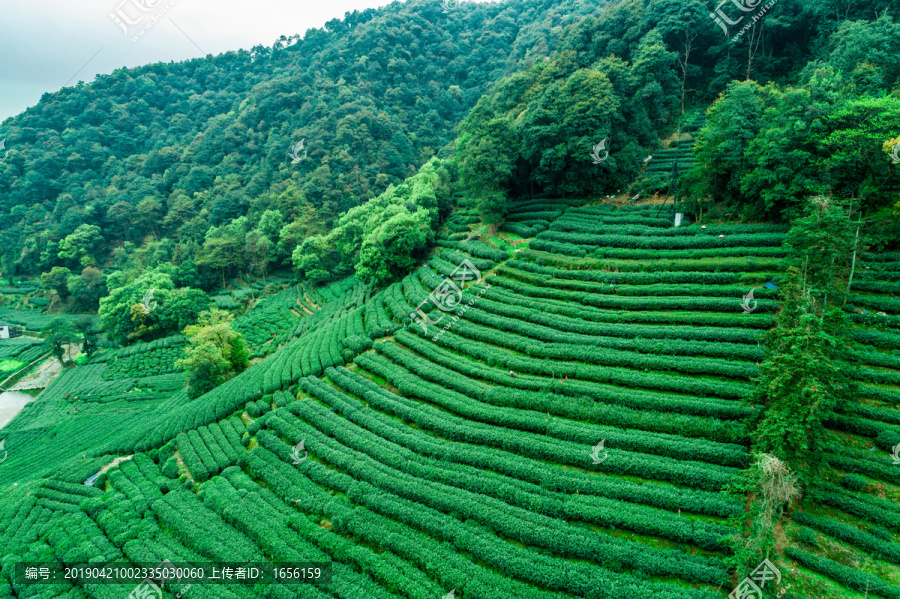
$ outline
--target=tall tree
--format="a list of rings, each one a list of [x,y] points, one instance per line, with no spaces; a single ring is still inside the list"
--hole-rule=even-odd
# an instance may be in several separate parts
[[[188,345],[185,349],[185,357],[175,364],[189,372],[186,383],[189,396],[193,398],[209,391],[245,369],[248,365],[249,353],[241,335],[232,329],[231,324],[233,317],[230,313],[220,310],[214,309],[201,314],[197,324],[186,327],[183,332],[188,339]]]
[[[68,319],[62,318],[56,318],[40,330],[44,340],[44,345],[61,364],[65,366],[64,356],[67,354],[68,346],[76,342],[78,338],[76,329]]]
[[[74,261],[84,267],[97,265],[96,254],[101,248],[105,241],[103,237],[99,226],[82,224],[72,233],[62,240],[59,247],[59,258]]]
[[[49,273],[43,273],[41,276],[41,284],[43,288],[55,291],[59,295],[61,299],[65,300],[69,295],[69,279],[71,272],[68,268],[62,267],[53,267]]]
[[[794,220],[786,245],[792,252],[789,260],[788,275],[780,293],[782,305],[775,328],[766,335],[767,358],[760,366],[760,374],[752,401],[761,407],[751,433],[756,451],[774,454],[786,462],[791,470],[798,473],[802,483],[808,484],[823,462],[829,434],[824,423],[831,418],[839,404],[851,397],[852,385],[843,356],[848,345],[846,317],[841,308],[855,242],[854,227],[843,210],[827,199],[820,198],[810,203],[808,215]]]

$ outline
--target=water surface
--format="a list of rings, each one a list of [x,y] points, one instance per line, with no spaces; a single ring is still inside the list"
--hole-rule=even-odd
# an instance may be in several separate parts
[[[34,400],[34,397],[22,392],[14,391],[7,391],[0,394],[0,429],[10,422],[22,409],[28,403]]]

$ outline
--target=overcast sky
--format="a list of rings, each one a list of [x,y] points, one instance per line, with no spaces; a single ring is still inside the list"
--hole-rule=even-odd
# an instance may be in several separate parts
[[[36,104],[43,93],[56,91],[81,80],[89,82],[98,74],[107,74],[116,69],[163,61],[179,61],[262,44],[270,47],[281,35],[304,34],[307,29],[320,27],[333,18],[342,18],[346,12],[387,5],[388,0],[0,0],[0,122]],[[155,17],[160,17],[137,41],[131,41]],[[116,15],[122,25],[118,24],[111,15]]]

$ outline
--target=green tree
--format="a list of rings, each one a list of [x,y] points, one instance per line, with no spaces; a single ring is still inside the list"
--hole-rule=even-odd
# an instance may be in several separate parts
[[[850,342],[847,337],[848,319],[834,300],[846,272],[842,267],[852,251],[848,221],[839,207],[821,199],[810,204],[809,214],[795,220],[789,234],[788,247],[793,250],[788,260],[788,273],[779,293],[781,304],[775,327],[763,337],[767,353],[750,399],[755,416],[746,423],[748,437],[753,440],[751,452],[755,461],[728,490],[746,494],[745,512],[731,522],[741,533],[730,541],[735,555],[729,560],[741,573],[772,553],[776,544],[775,529],[785,509],[800,496],[820,476],[835,439],[825,425],[855,393],[849,374],[853,370],[843,360]]]
[[[739,182],[746,213],[756,217],[790,220],[798,216],[803,210],[803,201],[811,195],[828,193],[830,183],[828,171],[822,167],[822,139],[826,134],[826,126],[823,120],[829,109],[827,104],[815,100],[809,89],[790,88],[783,93],[772,90],[773,105],[763,113],[761,131],[749,142],[745,155],[747,170]]]
[[[854,197],[860,200],[864,209],[871,210],[886,206],[900,199],[900,192],[896,184],[896,167],[885,157],[883,149],[885,140],[895,137],[900,126],[900,97],[873,98],[863,97],[839,103],[827,115],[824,121],[827,133],[823,142],[825,158],[822,162],[822,168],[829,173],[832,184],[831,193],[838,197]]]
[[[317,235],[306,239],[293,251],[292,261],[299,276],[303,277],[312,284],[317,285],[330,279],[331,275],[332,265],[329,259],[330,248],[325,236]]]
[[[121,344],[143,339],[148,340],[172,334],[195,322],[199,314],[207,309],[210,303],[207,295],[200,290],[188,288],[176,288],[170,275],[155,269],[146,273],[129,283],[125,283],[111,275],[109,280],[110,294],[100,300],[99,316],[102,328],[110,338]]]
[[[207,231],[202,249],[199,254],[197,261],[198,266],[217,270],[221,275],[223,289],[225,286],[225,273],[239,269],[244,262],[243,257],[243,252],[246,246],[246,234],[248,223],[247,217],[240,217],[225,225],[213,228]]]
[[[895,87],[900,79],[900,23],[895,23],[892,16],[885,11],[875,21],[856,20],[844,21],[828,41],[831,51],[827,61],[847,77],[857,93],[880,95],[885,90]]]
[[[818,471],[827,452],[827,443],[830,437],[825,425],[840,404],[851,396],[852,387],[843,355],[850,342],[847,337],[848,321],[841,307],[855,241],[852,224],[839,206],[821,198],[810,203],[809,214],[794,221],[786,245],[792,252],[788,264],[788,275],[780,292],[781,306],[775,328],[764,337],[768,355],[761,365],[752,401],[762,407],[752,425],[751,438],[755,439],[755,451],[770,453],[785,461],[791,470],[798,473],[803,484],[808,484]]]
[[[41,276],[41,284],[44,289],[53,290],[64,300],[69,296],[69,279],[71,272],[68,268],[62,267],[53,267],[49,273],[43,273]]]
[[[754,82],[733,82],[707,112],[707,123],[698,135],[695,153],[696,157],[695,170],[700,174],[694,179],[698,182],[688,193],[695,197],[707,197],[719,201],[724,200],[736,205],[745,204],[740,182],[752,165],[748,152],[751,144],[763,126],[763,113],[771,103],[770,98],[775,92],[774,86],[762,87]]]
[[[520,155],[527,163],[534,183],[542,190],[563,195],[584,195],[597,193],[605,187],[613,185],[614,177],[608,169],[616,168],[618,158],[610,157],[599,170],[590,157],[591,150],[603,139],[607,139],[606,149],[611,153],[615,146],[621,148],[627,145],[627,135],[619,133],[613,141],[611,125],[621,104],[612,83],[605,73],[591,69],[578,69],[564,79],[558,79],[538,91],[538,97],[525,108],[517,127],[520,137]]]
[[[278,210],[270,210],[263,211],[258,224],[257,229],[272,242],[277,243],[279,239],[280,230],[286,225],[282,213]]]
[[[188,339],[188,345],[185,349],[186,356],[175,364],[188,372],[187,386],[189,397],[195,398],[209,391],[245,369],[248,365],[249,353],[241,335],[233,330],[231,326],[233,316],[225,311],[214,309],[200,314],[198,324],[186,327],[183,332]]]
[[[87,267],[82,270],[81,275],[68,277],[68,288],[71,294],[73,301],[73,310],[79,312],[94,312],[98,310],[100,298],[106,293],[106,277],[102,274],[100,270],[94,267]]]
[[[806,215],[793,221],[785,246],[791,252],[786,269],[802,278],[801,285],[814,304],[814,312],[820,316],[834,306],[842,306],[844,302],[856,243],[858,225],[854,223],[849,212],[830,199],[820,196],[808,201],[806,208]]]
[[[643,27],[648,28],[655,22],[655,27],[670,50],[676,54],[677,72],[679,77],[680,113],[684,113],[688,92],[697,90],[687,87],[703,73],[699,63],[702,58],[701,50],[713,46],[713,37],[717,32],[709,26],[709,11],[706,3],[701,0],[650,0],[642,17],[647,21]]]
[[[802,483],[807,484],[815,478],[828,452],[827,446],[831,436],[824,423],[834,416],[835,409],[848,398],[851,386],[846,367],[840,356],[848,341],[838,332],[846,324],[839,309],[820,316],[808,289],[803,288],[800,273],[794,271],[792,281],[784,287],[782,295],[783,306],[776,328],[766,335],[767,357],[760,366],[760,376],[751,400],[762,414],[753,431],[755,451],[774,454],[787,463],[792,471],[799,473]]]
[[[677,76],[678,55],[667,49],[661,34],[657,29],[653,29],[641,39],[632,65],[632,69],[640,87],[638,94],[649,118],[655,121],[666,122],[673,120],[676,107],[679,101],[678,88],[682,85]]]
[[[246,235],[246,241],[245,252],[247,271],[255,275],[262,277],[264,282],[274,245],[267,236],[257,229],[255,229]]]
[[[155,236],[159,237],[159,226],[165,214],[165,209],[161,201],[152,196],[147,196],[138,203],[134,210],[136,222],[143,233],[153,232]]]
[[[67,346],[77,341],[78,337],[76,329],[68,319],[62,318],[56,318],[40,330],[44,340],[44,345],[52,355],[58,359],[61,364],[65,365],[64,356],[67,352]]]
[[[133,306],[136,311],[141,311],[140,304],[152,289],[157,306],[167,298],[168,293],[175,288],[168,274],[157,272],[145,273],[129,284],[118,284],[111,276],[109,282],[111,290],[108,296],[100,300],[99,315],[102,328],[110,338],[122,343],[127,342],[138,326],[134,319]]]
[[[185,195],[181,194],[177,196],[170,197],[167,203],[168,209],[165,217],[162,222],[163,227],[167,230],[171,231],[176,230],[185,223],[197,216],[198,212],[199,198],[190,198]]]
[[[62,240],[59,247],[59,259],[72,260],[84,267],[91,266],[96,266],[97,262],[95,255],[100,249],[104,242],[100,227],[93,225],[82,224],[72,233]]]
[[[497,191],[484,194],[478,204],[478,210],[482,222],[487,225],[494,225],[503,221],[507,201],[502,191]]]
[[[475,108],[463,127],[459,142],[458,160],[460,165],[460,176],[462,184],[474,193],[484,195],[512,187],[517,151],[518,139],[512,124],[506,117],[490,118],[488,111],[488,104],[486,100]]]
[[[83,315],[74,320],[73,326],[76,331],[82,335],[82,351],[89,359],[96,352],[97,348],[95,337],[96,333],[94,319],[88,315]]]
[[[309,237],[303,225],[300,221],[294,221],[283,226],[278,234],[278,241],[275,248],[275,260],[282,265],[289,266],[294,252],[298,245]]]
[[[210,306],[209,296],[201,290],[186,288],[180,288],[169,291],[163,291],[160,295],[158,300],[154,298],[156,305],[155,310],[149,311],[142,304],[135,304],[130,307],[131,320],[133,329],[128,336],[128,340],[159,338],[176,332],[197,321],[198,316]]]
[[[414,215],[403,209],[364,238],[359,254],[359,260],[356,266],[356,274],[362,281],[383,284],[411,270],[424,256],[433,239],[433,232],[427,224],[427,210],[418,210]]]
[[[16,284],[15,277],[15,261],[14,257],[8,254],[9,248],[0,248],[0,275],[0,280],[5,278],[8,285],[13,286]]]

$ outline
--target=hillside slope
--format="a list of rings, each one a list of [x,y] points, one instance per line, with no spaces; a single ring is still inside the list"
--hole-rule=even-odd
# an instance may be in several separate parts
[[[60,241],[83,225],[100,227],[105,243],[94,258],[102,268],[110,251],[128,241],[139,246],[149,236],[202,245],[206,230],[249,214],[255,222],[267,207],[280,211],[287,223],[305,217],[305,236],[319,231],[331,218],[383,192],[391,184],[399,184],[456,137],[454,127],[498,78],[553,51],[564,27],[602,9],[605,4],[578,0],[526,0],[514,3],[453,3],[453,11],[443,11],[440,1],[416,0],[355,13],[277,43],[184,62],[118,70],[95,81],[44,95],[38,105],[2,123],[0,134],[10,152],[0,171],[0,233],[7,242],[0,251],[3,269],[27,276],[38,275],[55,262]],[[289,152],[302,139],[301,164],[293,164]]]
[[[314,297],[293,287],[285,298],[268,300],[274,313],[300,301],[310,307],[259,336],[254,348],[274,334],[281,347],[244,373],[196,400],[161,392],[161,385],[175,382],[168,357],[179,338],[108,354],[67,373],[14,421],[5,444],[10,458],[0,466],[0,597],[25,596],[22,584],[10,585],[14,562],[25,559],[160,561],[333,561],[333,583],[320,587],[193,586],[190,597],[409,597],[510,598],[725,597],[738,583],[728,571],[725,538],[736,532],[729,518],[743,513],[743,497],[721,492],[750,463],[743,423],[755,409],[744,402],[764,354],[759,337],[774,323],[779,267],[786,227],[767,225],[672,226],[668,213],[653,205],[627,208],[538,199],[518,204],[509,218],[536,237],[513,251],[510,237],[463,241],[465,234],[441,238],[430,261],[378,294],[349,278]],[[897,255],[866,256],[853,304],[858,305],[855,358],[862,395],[828,424],[845,442],[828,457],[835,483],[822,483],[796,507],[780,536],[779,586],[791,597],[900,597],[900,477],[886,449],[900,438],[898,411]],[[27,597],[125,597],[130,588],[55,586],[28,590]],[[67,388],[104,399],[68,415]],[[81,483],[114,458],[133,454],[87,487]],[[463,205],[449,226],[462,232],[469,217]],[[123,388],[98,392],[98,377]],[[130,401],[157,402],[133,411]],[[753,288],[755,301],[741,299]]]

